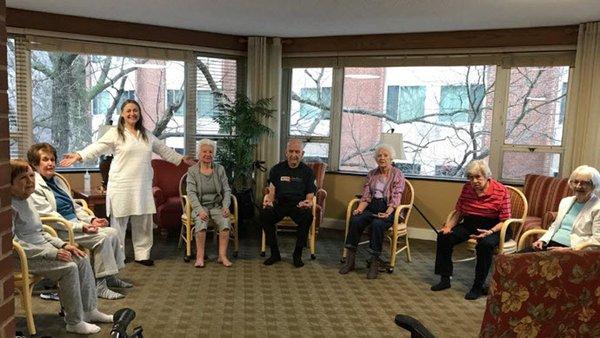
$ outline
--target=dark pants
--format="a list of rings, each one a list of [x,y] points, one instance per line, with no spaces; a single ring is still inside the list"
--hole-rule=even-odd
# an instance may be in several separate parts
[[[261,224],[266,236],[266,241],[271,249],[271,253],[275,252],[279,253],[276,231],[276,224],[288,215],[297,225],[297,231],[296,250],[301,250],[307,245],[307,239],[311,224],[312,224],[313,216],[310,208],[304,209],[297,207],[297,202],[293,203],[275,203],[273,208],[270,207],[262,209],[260,213],[260,218]]]
[[[462,222],[454,227],[450,233],[446,234],[438,233],[435,268],[435,274],[443,276],[451,276],[453,272],[452,254],[454,246],[468,240],[472,234],[478,234],[477,229],[490,229],[500,222],[498,219],[493,219],[475,216],[465,216]],[[475,277],[473,286],[482,288],[492,263],[494,252],[499,243],[500,235],[498,231],[479,240],[476,246],[476,260]],[[510,229],[508,229],[506,236],[509,239],[512,235]]]
[[[392,225],[394,216],[393,212],[388,218],[383,219],[376,216],[378,212],[385,212],[387,209],[387,204],[384,199],[372,199],[372,200],[362,214],[355,215],[351,217],[346,242],[346,248],[348,248],[356,250],[362,234],[369,225],[371,226],[370,234],[369,253],[375,256],[381,255],[384,236],[386,231]]]
[[[544,251],[548,250],[549,247],[568,247],[560,243],[550,240],[547,244],[543,246],[542,250],[537,250],[530,246],[519,251],[516,253],[526,253],[531,252]]]

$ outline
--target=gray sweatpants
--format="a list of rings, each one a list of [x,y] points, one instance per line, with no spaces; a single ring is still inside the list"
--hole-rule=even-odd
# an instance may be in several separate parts
[[[81,258],[73,256],[73,262],[66,262],[55,260],[38,259],[28,260],[29,269],[31,273],[43,276],[54,281],[58,282],[58,290],[63,307],[65,311],[65,320],[67,324],[74,325],[82,321],[84,311],[88,312],[97,308],[97,303],[96,284],[90,263],[88,257]]]
[[[100,278],[117,274],[119,270],[124,267],[124,250],[120,249],[119,232],[117,229],[109,227],[99,228],[97,233],[94,234],[79,232],[74,233],[74,241],[85,248],[90,250],[93,257],[93,265],[96,278]],[[58,232],[60,238],[67,241],[68,237],[66,230]],[[73,222],[78,220],[71,220]]]

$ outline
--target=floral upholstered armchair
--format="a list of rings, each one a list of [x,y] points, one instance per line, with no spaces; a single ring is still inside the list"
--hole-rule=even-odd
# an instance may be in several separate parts
[[[569,251],[563,252],[549,251],[523,254],[497,255],[495,269],[479,337],[600,337],[600,250]]]

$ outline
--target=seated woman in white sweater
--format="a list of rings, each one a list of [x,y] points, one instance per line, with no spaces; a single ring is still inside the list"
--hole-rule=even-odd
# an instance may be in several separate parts
[[[129,288],[133,285],[118,278],[119,269],[124,268],[124,252],[120,247],[118,230],[108,226],[108,221],[103,218],[97,218],[84,211],[82,207],[73,200],[70,189],[62,180],[56,178],[55,164],[57,153],[55,148],[47,143],[38,143],[31,146],[27,154],[29,163],[35,171],[35,189],[30,198],[36,210],[41,217],[48,216],[63,218],[71,222],[73,229],[75,242],[91,252],[96,282],[98,297],[105,299],[115,299],[124,298],[123,294],[113,291],[108,287]],[[59,224],[49,224],[57,230],[58,236],[65,241],[68,237],[68,233]]]
[[[101,328],[89,322],[111,323],[114,316],[105,314],[97,310],[97,297],[94,276],[88,257],[80,250],[56,237],[50,235],[43,230],[40,218],[29,198],[35,189],[34,172],[27,162],[23,160],[11,160],[11,189],[13,216],[13,232],[16,240],[23,248],[27,257],[30,272],[58,282],[58,286],[62,304],[65,310],[66,331],[80,334],[91,334],[99,332]]]
[[[600,174],[597,169],[586,165],[583,165],[576,168],[571,175],[569,179],[569,184],[575,195],[571,196],[562,199],[559,205],[558,213],[556,218],[547,231],[539,240],[533,243],[532,247],[523,250],[520,252],[527,252],[543,250],[568,250],[586,244],[600,245],[600,199],[598,196],[600,193]]]

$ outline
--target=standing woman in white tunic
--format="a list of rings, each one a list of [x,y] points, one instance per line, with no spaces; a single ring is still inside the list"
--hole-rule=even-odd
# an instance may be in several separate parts
[[[143,265],[150,266],[154,264],[150,257],[150,253],[153,242],[153,225],[152,216],[156,211],[152,190],[153,170],[151,166],[152,153],[156,153],[166,160],[176,165],[183,161],[189,165],[195,165],[194,159],[188,156],[182,156],[167,146],[144,128],[140,105],[134,100],[126,100],[121,107],[121,114],[117,127],[109,130],[96,142],[77,152],[65,154],[60,166],[69,166],[78,161],[87,161],[108,153],[114,154],[109,173],[109,181],[107,187],[107,203],[106,208],[111,220],[111,226],[116,228],[119,232],[120,243],[123,251],[127,224],[131,222],[132,237],[135,261]]]

